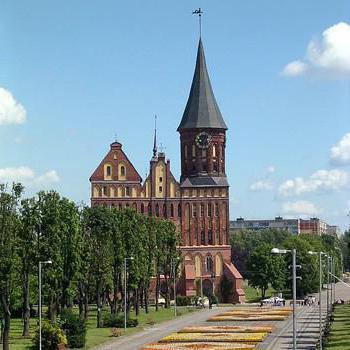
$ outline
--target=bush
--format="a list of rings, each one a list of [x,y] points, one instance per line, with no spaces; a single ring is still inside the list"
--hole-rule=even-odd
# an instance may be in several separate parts
[[[108,314],[104,314],[102,317],[102,326],[106,328],[113,328],[111,327],[119,328],[123,328],[124,326],[124,316],[122,315]],[[138,325],[138,319],[128,318],[126,324],[127,328],[139,326]]]
[[[177,306],[187,306],[191,305],[191,297],[187,296],[177,296],[176,298],[176,302]]]
[[[57,350],[59,345],[63,344],[67,346],[67,339],[63,331],[57,324],[53,324],[45,320],[42,324],[42,348],[46,350]],[[33,350],[39,349],[39,329],[38,329],[33,339]]]
[[[81,348],[85,346],[86,340],[86,323],[84,320],[80,319],[78,315],[74,314],[71,309],[67,309],[62,312],[61,317],[61,327],[64,331],[66,335],[69,348]]]
[[[218,302],[218,298],[214,295],[209,295],[209,300],[211,304],[216,304],[217,306]]]

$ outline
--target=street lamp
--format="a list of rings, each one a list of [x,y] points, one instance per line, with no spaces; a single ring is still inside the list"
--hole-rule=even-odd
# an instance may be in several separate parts
[[[308,253],[311,255],[318,255],[319,261],[319,342],[320,350],[322,350],[322,305],[321,301],[322,295],[322,256],[326,256],[328,255],[322,252],[317,252],[309,251]],[[327,303],[327,307],[328,309],[328,305]]]
[[[42,350],[42,297],[41,293],[42,285],[42,274],[41,269],[42,271],[42,265],[47,264],[52,264],[52,261],[50,260],[46,260],[48,261],[39,261],[39,350]]]
[[[293,350],[297,350],[296,339],[296,287],[296,278],[297,280],[296,273],[296,267],[297,269],[296,262],[296,249],[289,250],[285,249],[273,248],[270,253],[277,254],[284,254],[291,253],[292,255],[292,265],[293,273],[292,271],[293,281]]]
[[[176,295],[176,265],[179,260],[179,257],[175,257],[177,258],[171,258],[171,268],[173,272],[173,280],[174,298],[174,315],[176,318],[177,314],[177,310]]]
[[[124,260],[124,330],[126,333],[127,317],[127,262],[128,260],[132,260],[135,258],[131,257],[126,257]]]

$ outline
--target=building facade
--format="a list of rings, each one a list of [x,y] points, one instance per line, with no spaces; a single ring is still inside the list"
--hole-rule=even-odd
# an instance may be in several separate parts
[[[227,128],[216,101],[211,85],[206,65],[202,42],[200,38],[198,47],[195,71],[187,104],[177,131],[180,135],[181,169],[180,181],[177,181],[171,172],[170,161],[166,160],[165,153],[157,151],[155,134],[153,155],[150,161],[149,175],[143,181],[123,150],[121,143],[115,142],[111,144],[109,151],[90,178],[91,186],[91,205],[105,205],[118,208],[130,207],[143,214],[172,220],[181,234],[182,271],[177,288],[181,294],[190,296],[198,294],[198,282],[201,282],[205,294],[214,293],[220,297],[222,279],[227,279],[231,282],[230,301],[244,302],[244,294],[241,276],[231,261],[231,247],[229,243],[229,187],[226,175],[225,160]]]
[[[230,221],[230,229],[231,233],[243,230],[255,230],[274,229],[287,231],[294,235],[300,234],[300,219],[285,219],[281,217],[276,217],[275,219],[253,220],[246,220],[243,218],[237,218],[236,221]]]
[[[281,217],[276,217],[275,219],[253,220],[246,220],[240,217],[233,221],[230,222],[230,230],[231,234],[243,230],[253,230],[255,231],[267,229],[275,229],[287,231],[294,235],[304,234],[321,235],[328,235],[337,236],[340,234],[340,230],[338,226],[333,225],[329,225],[323,221],[318,218],[302,219],[285,219]]]

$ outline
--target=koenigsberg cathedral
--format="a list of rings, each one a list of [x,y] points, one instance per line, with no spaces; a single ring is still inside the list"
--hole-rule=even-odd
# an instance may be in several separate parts
[[[227,180],[225,163],[226,141],[226,132],[227,128],[214,95],[207,70],[202,40],[200,38],[198,48],[195,70],[188,100],[181,120],[177,130],[180,136],[181,162],[181,175],[178,181],[171,172],[170,160],[166,159],[164,152],[158,152],[155,141],[147,179],[143,180],[122,148],[122,144],[118,142],[112,143],[108,152],[90,178],[91,186],[91,206],[102,205],[119,208],[131,207],[141,214],[172,220],[181,234],[182,242],[180,248],[182,255],[181,275],[179,279],[177,289],[180,294],[189,296],[196,295],[198,281],[202,282],[203,291],[220,296],[222,283],[224,278],[232,288],[229,292],[229,301],[240,302],[244,301],[244,293],[242,283],[242,277],[231,261],[231,247],[229,243],[229,185]]]

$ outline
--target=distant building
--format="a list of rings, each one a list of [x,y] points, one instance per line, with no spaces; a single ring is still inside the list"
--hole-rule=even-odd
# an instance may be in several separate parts
[[[236,219],[236,221],[230,221],[230,229],[231,233],[233,233],[242,230],[255,230],[274,229],[287,231],[294,235],[303,234],[310,234],[319,236],[324,235],[338,236],[340,233],[340,227],[333,225],[329,225],[323,221],[318,218],[302,219],[285,219],[279,216],[274,219],[254,220],[246,220],[241,217]]]
[[[275,219],[255,220],[246,220],[243,218],[237,218],[236,221],[230,221],[230,228],[231,232],[243,230],[254,230],[275,229],[287,231],[294,235],[298,235],[300,232],[300,219],[284,219],[281,217],[276,217]]]

